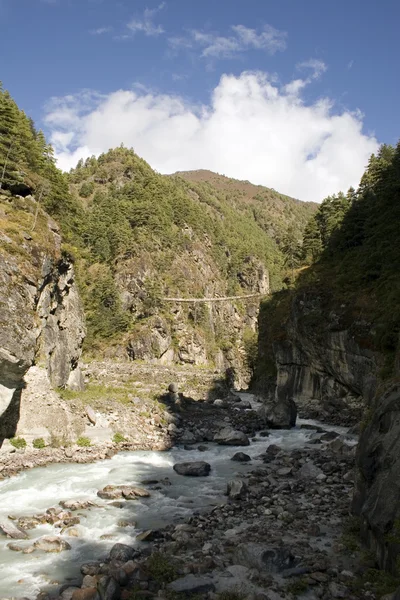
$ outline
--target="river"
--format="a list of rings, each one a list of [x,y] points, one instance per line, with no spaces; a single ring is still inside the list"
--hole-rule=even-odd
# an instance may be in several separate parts
[[[6,545],[13,540],[0,537],[0,561],[1,567],[0,598],[21,597],[34,598],[40,590],[78,579],[80,564],[92,559],[100,559],[108,553],[113,544],[118,542],[134,544],[136,535],[143,530],[159,528],[168,524],[180,522],[190,515],[226,501],[225,493],[227,482],[238,473],[245,473],[262,462],[257,458],[271,443],[286,449],[301,448],[316,432],[312,429],[299,428],[301,424],[318,424],[313,421],[306,421],[299,419],[297,427],[291,430],[272,431],[268,437],[260,437],[248,447],[243,448],[222,446],[208,443],[206,451],[193,450],[189,451],[179,447],[163,452],[140,451],[119,453],[109,460],[86,464],[55,464],[45,467],[32,469],[0,483],[1,504],[0,509],[0,520],[6,520],[9,514],[16,517],[39,514],[63,500],[91,500],[99,506],[77,512],[82,522],[76,526],[79,531],[79,537],[64,537],[71,546],[71,550],[56,554],[47,554],[38,550],[31,554],[12,551]],[[109,484],[136,484],[149,489],[152,497],[124,502],[123,508],[118,508],[106,500],[101,500],[96,492]],[[172,469],[174,463],[197,460],[208,461],[212,469],[209,477],[195,478],[178,476]],[[60,535],[60,530],[51,525],[47,524],[28,531],[29,540],[16,540],[19,546],[28,547],[42,535]],[[252,462],[243,464],[229,460],[236,451],[244,451],[252,457]],[[344,434],[347,429],[323,425],[324,429]],[[136,526],[124,527],[118,526],[121,520],[136,521]],[[159,480],[159,485],[142,485],[145,480]],[[171,485],[161,483],[167,477]]]

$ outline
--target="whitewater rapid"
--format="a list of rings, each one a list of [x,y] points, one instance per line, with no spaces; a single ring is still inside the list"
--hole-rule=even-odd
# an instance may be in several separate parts
[[[90,464],[55,464],[23,472],[14,477],[0,482],[0,520],[7,519],[9,515],[16,517],[39,514],[63,500],[90,500],[96,503],[97,507],[73,512],[82,520],[77,526],[79,537],[65,537],[72,549],[56,554],[46,554],[40,551],[29,554],[11,551],[7,546],[12,540],[0,536],[0,598],[20,597],[33,598],[43,589],[51,589],[66,582],[79,580],[80,564],[90,560],[100,560],[106,556],[113,544],[120,542],[134,545],[136,534],[148,529],[156,529],[171,523],[177,523],[197,511],[202,511],[226,501],[225,493],[227,481],[239,473],[246,473],[262,461],[259,457],[271,443],[287,450],[303,447],[316,432],[312,429],[299,428],[301,424],[314,425],[314,421],[299,420],[296,429],[271,431],[269,437],[260,437],[248,447],[226,447],[208,443],[206,451],[188,450],[178,447],[162,452],[149,451],[121,452],[111,459]],[[125,502],[122,509],[97,496],[97,491],[110,484],[126,484],[147,487],[152,497]],[[178,476],[172,468],[175,463],[196,460],[208,461],[212,468],[210,477],[194,478]],[[14,540],[19,546],[28,547],[43,535],[60,535],[60,530],[47,523],[27,531],[30,540]],[[229,460],[238,451],[244,451],[252,457],[252,463],[242,464]],[[163,481],[167,477],[171,485],[142,484],[147,480]],[[136,527],[119,527],[120,520],[136,521]],[[346,428],[324,426],[325,429],[345,434]]]

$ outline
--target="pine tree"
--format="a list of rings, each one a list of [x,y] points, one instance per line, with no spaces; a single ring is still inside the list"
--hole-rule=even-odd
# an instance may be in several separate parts
[[[308,263],[316,261],[320,256],[322,252],[323,247],[321,237],[321,233],[316,218],[312,217],[306,226],[303,238],[303,260]]]

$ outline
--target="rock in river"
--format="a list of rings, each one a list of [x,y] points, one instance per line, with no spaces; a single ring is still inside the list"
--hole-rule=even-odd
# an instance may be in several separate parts
[[[231,459],[232,461],[241,462],[247,462],[251,460],[251,457],[248,455],[242,452],[238,452],[234,454],[234,455]]]
[[[250,443],[249,439],[246,434],[241,431],[237,431],[229,428],[223,428],[219,433],[214,436],[214,441],[221,445],[244,446],[248,446]]]
[[[26,539],[29,537],[28,536],[25,532],[21,530],[9,520],[5,520],[7,521],[1,521],[0,524],[0,530],[8,537],[14,539]]]
[[[194,477],[203,476],[208,476],[210,472],[211,468],[210,464],[206,462],[202,461],[198,461],[194,462],[190,462],[178,463],[173,466],[173,469],[179,474],[185,476],[196,476]]]
[[[71,547],[66,541],[59,537],[53,536],[44,536],[33,543],[36,549],[42,550],[49,553],[52,552],[58,553],[64,550],[70,550]]]

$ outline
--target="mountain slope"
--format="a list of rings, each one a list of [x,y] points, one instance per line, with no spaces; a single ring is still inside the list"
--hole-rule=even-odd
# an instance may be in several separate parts
[[[353,510],[359,518],[361,535],[373,552],[377,564],[399,576],[400,512],[398,498],[400,486],[400,279],[400,142],[397,147],[383,146],[376,156],[372,155],[358,190],[328,198],[321,205],[306,232],[305,257],[314,256],[314,263],[302,270],[294,287],[290,290],[282,291],[263,303],[260,314],[259,355],[256,382],[271,399],[295,398],[302,416],[342,423],[358,422],[361,432],[357,455],[357,468]]]
[[[195,184],[214,194],[222,201],[226,201],[236,210],[251,217],[261,228],[280,245],[289,230],[295,239],[301,239],[305,227],[310,218],[318,208],[318,204],[311,202],[303,202],[282,194],[273,189],[253,184],[248,181],[242,181],[231,178],[206,170],[194,170],[196,171],[179,172],[174,174],[191,184]]]
[[[87,311],[89,334],[86,347],[121,356],[174,362],[214,363],[222,368],[243,365],[245,340],[248,345],[255,334],[259,299],[198,304],[165,302],[164,297],[192,298],[238,296],[253,293],[266,294],[281,287],[284,270],[284,257],[277,241],[289,227],[285,221],[286,213],[291,214],[296,228],[292,235],[301,236],[302,226],[315,208],[248,183],[249,192],[243,196],[233,189],[233,194],[210,184],[189,181],[180,175],[164,176],[158,174],[131,150],[121,147],[100,156],[81,161],[69,175],[71,193],[82,205],[85,215],[79,239],[82,289]],[[261,214],[274,236],[255,217]]]

